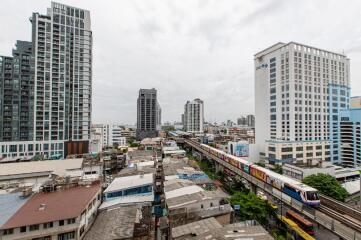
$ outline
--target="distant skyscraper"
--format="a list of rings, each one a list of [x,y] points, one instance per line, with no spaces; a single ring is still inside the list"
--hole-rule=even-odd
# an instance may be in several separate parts
[[[201,133],[203,132],[204,118],[204,105],[203,101],[197,98],[192,101],[187,101],[185,105],[184,118],[184,126],[183,126],[185,131],[193,133]]]
[[[237,119],[237,125],[238,125],[242,126],[247,125],[247,118],[243,116],[241,116],[241,117]]]
[[[158,130],[161,124],[161,109],[159,104],[157,100],[157,90],[153,88],[154,89],[140,89],[138,98],[137,103],[137,126],[136,137],[140,140],[149,137],[154,137],[158,136]]]
[[[266,157],[272,162],[303,161],[308,163],[315,159],[339,161],[338,154],[338,140],[335,136],[338,125],[338,115],[340,110],[348,108],[349,90],[349,59],[343,55],[296,43],[278,43],[260,52],[255,55],[255,100],[256,120],[255,124],[256,138],[256,144],[260,153],[264,152]]]
[[[17,41],[17,48],[14,52],[13,86],[19,85],[17,90],[14,86],[13,93],[20,93],[19,97],[14,96],[12,101],[19,104],[14,104],[11,112],[14,126],[19,122],[19,127],[12,130],[11,138],[2,139],[10,142],[1,142],[3,157],[30,157],[34,155],[57,156],[65,156],[69,154],[88,152],[88,147],[90,135],[91,111],[92,59],[92,32],[90,26],[90,15],[89,11],[52,2],[50,8],[48,8],[47,15],[42,15],[34,12],[31,19],[32,25],[32,43]],[[8,98],[4,91],[2,98]],[[6,122],[8,118],[4,117],[2,122]],[[13,114],[19,112],[19,117]]]
[[[255,125],[255,119],[254,115],[247,115],[247,126],[252,127],[256,126]]]

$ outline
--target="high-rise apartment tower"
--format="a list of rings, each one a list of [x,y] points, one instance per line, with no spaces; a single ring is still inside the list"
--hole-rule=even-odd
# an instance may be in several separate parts
[[[60,158],[70,154],[87,153],[90,135],[92,83],[92,33],[90,25],[90,12],[85,10],[53,2],[45,15],[34,13],[31,18],[32,28],[32,42],[18,41],[12,58],[1,58],[0,63],[0,106],[0,110],[3,114],[0,118],[0,128],[2,128],[0,139],[0,148],[2,157],[25,158],[30,158],[36,155],[42,155],[46,158],[54,156]]]
[[[137,122],[136,139],[140,140],[151,137],[158,137],[158,130],[160,130],[161,118],[161,109],[159,104],[157,100],[157,90],[153,88],[151,89],[140,89],[137,101]]]
[[[193,133],[201,133],[203,132],[204,124],[204,102],[201,100],[197,98],[192,101],[187,101],[184,108],[184,125],[183,127],[185,131]]]

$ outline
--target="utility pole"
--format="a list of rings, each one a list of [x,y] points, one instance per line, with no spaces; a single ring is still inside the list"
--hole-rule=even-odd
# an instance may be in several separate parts
[[[165,179],[163,165],[163,156],[158,160],[156,151],[154,151],[154,156],[156,163],[156,171],[154,179],[154,202],[155,224],[155,240],[171,240],[171,230],[169,218],[168,213],[168,208],[165,195],[164,188],[164,183]]]

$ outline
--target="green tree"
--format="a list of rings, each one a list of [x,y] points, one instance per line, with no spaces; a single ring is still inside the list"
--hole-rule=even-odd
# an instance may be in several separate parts
[[[263,167],[265,167],[265,163],[261,162],[256,162],[256,165]]]
[[[333,198],[340,201],[344,201],[348,197],[348,193],[345,188],[343,188],[339,182],[332,175],[320,173],[316,175],[311,175],[305,178],[304,178],[302,182],[307,185],[311,186],[315,188],[323,194]]]
[[[241,192],[237,192],[232,195],[230,199],[230,203],[233,205],[240,205],[240,209],[238,213],[238,209],[237,212],[241,219],[241,221],[248,220],[256,220],[262,224],[268,223],[267,222],[267,218],[271,210],[271,209],[267,202],[261,199],[255,194],[251,192],[245,193]]]
[[[129,146],[133,148],[138,147],[139,147],[139,144],[134,142],[130,143]]]
[[[280,165],[276,164],[274,167],[273,171],[280,174],[283,174],[283,170],[282,165]]]
[[[162,130],[170,132],[168,131],[175,131],[175,127],[173,126],[162,126]]]

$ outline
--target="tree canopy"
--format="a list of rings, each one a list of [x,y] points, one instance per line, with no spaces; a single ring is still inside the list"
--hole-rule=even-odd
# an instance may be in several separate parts
[[[321,193],[328,196],[340,201],[344,201],[348,197],[348,193],[345,188],[343,188],[336,178],[328,174],[320,173],[316,174],[318,175],[311,175],[303,179],[303,183],[310,186],[315,188]]]
[[[267,221],[268,213],[269,215],[271,209],[267,202],[261,199],[255,194],[251,192],[246,193],[242,192],[236,192],[231,196],[230,201],[232,205],[240,205],[240,209],[236,211],[238,212],[241,219],[241,221],[248,220],[256,220],[261,223],[266,223]]]

